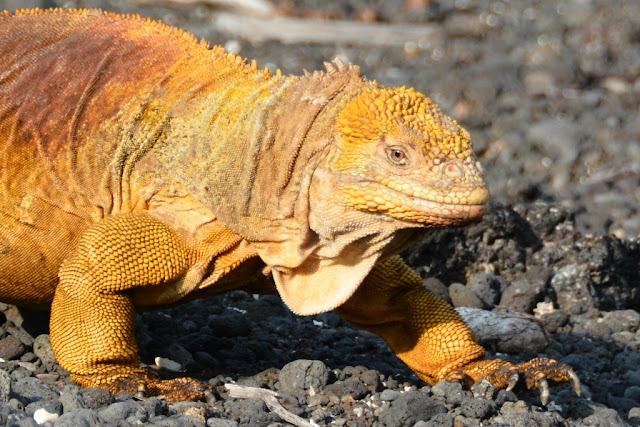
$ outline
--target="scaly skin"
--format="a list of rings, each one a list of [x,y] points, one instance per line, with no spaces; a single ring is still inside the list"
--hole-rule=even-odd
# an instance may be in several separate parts
[[[472,152],[469,135],[419,92],[363,81],[357,67],[326,63],[326,71],[295,77],[262,71],[218,47],[211,48],[183,31],[134,16],[121,16],[94,10],[24,11],[0,14],[0,246],[0,301],[51,309],[51,340],[58,361],[80,385],[164,395],[169,401],[201,398],[207,387],[190,378],[162,381],[141,367],[134,335],[135,311],[154,309],[233,289],[278,293],[292,311],[304,315],[336,310],[352,323],[380,334],[403,360],[426,381],[452,380],[474,382],[486,377],[498,387],[511,387],[513,371],[525,374],[528,388],[546,388],[545,378],[566,382],[574,373],[567,367],[542,358],[517,367],[500,360],[488,361],[470,330],[451,307],[423,289],[420,278],[394,255],[433,228],[461,225],[480,218],[489,195]]]

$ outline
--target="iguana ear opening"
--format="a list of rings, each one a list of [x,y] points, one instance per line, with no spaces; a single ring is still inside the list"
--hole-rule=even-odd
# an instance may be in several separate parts
[[[312,256],[308,258],[299,266],[291,269],[276,268],[272,270],[275,283],[280,296],[290,310],[299,315],[311,315],[329,311],[334,309],[346,302],[353,294],[371,270],[379,256],[373,255],[364,259],[357,256],[352,257],[343,252],[338,260],[334,259],[323,259]],[[348,262],[353,259],[353,263]]]

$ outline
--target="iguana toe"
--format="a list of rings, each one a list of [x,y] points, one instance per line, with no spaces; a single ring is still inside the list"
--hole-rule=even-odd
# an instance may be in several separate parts
[[[155,396],[165,399],[168,403],[173,403],[177,401],[203,401],[210,402],[215,401],[211,387],[208,383],[187,377],[178,378],[166,380],[161,380],[150,375],[137,375],[117,382],[110,388],[113,393],[127,392],[139,399]]]
[[[499,359],[489,360],[482,360],[470,363],[448,374],[446,381],[459,381],[460,376],[465,376],[467,380],[475,383],[483,379],[487,380],[498,389],[512,390],[522,377],[527,390],[540,390],[542,404],[546,405],[550,396],[549,380],[560,383],[569,382],[577,395],[581,395],[581,387],[579,378],[569,365],[547,358],[536,358],[527,362],[516,365]]]

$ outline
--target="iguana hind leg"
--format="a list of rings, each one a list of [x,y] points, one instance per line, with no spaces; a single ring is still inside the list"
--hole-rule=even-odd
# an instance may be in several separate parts
[[[135,336],[135,308],[132,294],[147,286],[153,298],[164,298],[164,302],[180,299],[186,280],[199,281],[202,274],[195,259],[195,252],[172,228],[145,214],[130,214],[109,218],[95,225],[84,233],[75,249],[62,265],[59,274],[60,281],[53,300],[50,328],[52,345],[60,365],[69,371],[73,380],[83,386],[108,388],[115,392],[145,389],[148,394],[165,394],[168,400],[194,400],[202,397],[204,389],[196,380],[186,379],[159,381],[147,370],[141,368]]]
[[[484,358],[485,352],[459,314],[448,304],[440,298],[424,289],[420,276],[403,263],[399,257],[395,256],[382,261],[376,266],[353,296],[337,310],[344,318],[362,328],[378,334],[384,338],[398,357],[424,380],[431,384],[441,381],[457,381],[472,384],[485,378],[497,388],[512,388],[518,379],[518,373],[523,375],[528,388],[541,390],[544,404],[549,392],[546,379],[561,382],[570,381],[576,391],[580,393],[579,381],[569,366],[544,358],[537,358],[521,365],[515,365],[499,359],[489,360]]]

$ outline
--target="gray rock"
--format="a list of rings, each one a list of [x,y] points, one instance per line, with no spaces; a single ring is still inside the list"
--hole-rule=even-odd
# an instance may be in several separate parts
[[[637,370],[632,370],[628,372],[627,377],[628,381],[631,386],[640,386],[640,369],[635,369]]]
[[[204,411],[206,412],[207,407],[205,403],[201,402],[179,401],[171,404],[169,409],[172,413],[176,413],[184,415],[189,415],[193,412]]]
[[[640,386],[630,386],[625,390],[624,395],[625,398],[632,399],[639,403],[638,407],[639,405],[640,407]]]
[[[640,312],[633,310],[616,310],[604,313],[602,320],[615,332],[629,332],[634,333],[638,331],[640,326]]]
[[[186,367],[194,362],[194,358],[192,354],[182,346],[178,344],[174,343],[167,349],[167,353],[169,358],[179,363],[182,367]]]
[[[615,355],[612,366],[615,366],[618,372],[626,373],[626,372],[637,368],[640,364],[640,354],[633,352],[624,350]]]
[[[262,425],[266,426],[273,422],[281,422],[280,418],[275,414],[268,411],[266,405],[261,400],[249,399],[244,400],[234,401],[229,404],[229,412],[230,418],[239,420],[239,424],[250,425]]]
[[[584,326],[588,335],[604,339],[605,338],[609,338],[613,334],[613,330],[605,323],[601,321],[601,319],[594,318],[592,319],[588,319],[584,322]]]
[[[28,351],[21,356],[20,359],[21,362],[25,362],[34,364],[40,364],[41,366],[41,362],[33,352]]]
[[[120,420],[123,420],[135,415],[140,411],[144,412],[144,410],[140,407],[133,401],[126,401],[122,402],[117,402],[98,410],[98,414],[104,421],[116,423]]]
[[[449,296],[454,307],[468,307],[481,309],[488,308],[478,295],[470,289],[462,284],[458,283],[452,283],[449,287]]]
[[[571,264],[562,268],[556,272],[551,281],[551,286],[554,290],[556,294],[558,306],[569,313],[574,315],[584,313],[596,307],[594,298],[595,294],[595,290],[587,272],[575,264]]]
[[[455,421],[452,415],[448,413],[439,413],[434,416],[428,421],[420,421],[416,423],[413,427],[453,427]]]
[[[9,335],[4,338],[0,340],[0,358],[7,360],[17,360],[26,352],[26,348],[22,341],[12,335]]]
[[[467,399],[462,403],[461,408],[462,413],[467,417],[474,418],[482,419],[486,419],[494,414],[498,405],[494,401],[485,399]]]
[[[20,366],[17,368],[12,370],[11,372],[11,376],[12,380],[16,381],[20,379],[28,378],[33,376],[33,373],[25,367]]]
[[[205,427],[206,423],[198,418],[192,416],[184,415],[176,415],[169,417],[167,421],[168,421],[167,425],[173,427]]]
[[[25,346],[29,347],[33,347],[34,338],[28,333],[24,329],[16,327],[7,327],[7,332],[11,335],[19,339]]]
[[[50,366],[57,363],[51,344],[48,334],[41,334],[35,338],[33,346],[33,351],[42,361],[45,366]]]
[[[84,408],[93,409],[97,409],[102,408],[110,404],[113,400],[112,394],[109,390],[101,388],[84,388],[79,391],[82,401]]]
[[[624,397],[609,396],[607,400],[607,405],[614,409],[618,411],[618,413],[627,414],[632,408],[640,406],[640,404],[637,400]]]
[[[603,426],[622,427],[627,425],[615,409],[607,408],[599,408],[595,413],[584,418],[582,421],[585,425]]]
[[[42,400],[58,399],[59,394],[44,382],[34,377],[21,378],[12,385],[12,394],[18,396],[23,403],[29,403]]]
[[[159,399],[156,397],[151,397],[141,402],[140,402],[142,407],[144,408],[149,418],[152,418],[157,416],[166,415],[169,409],[169,404],[164,400]]]
[[[476,294],[484,304],[484,308],[493,308],[498,302],[504,286],[505,290],[509,283],[504,279],[499,281],[499,277],[491,273],[477,273],[470,276],[469,280],[467,281],[466,286],[468,288]]]
[[[221,419],[219,418],[209,418],[207,421],[207,427],[238,427],[238,424],[239,425],[237,421]]]
[[[37,427],[38,425],[35,420],[31,417],[25,417],[19,417],[19,419],[15,422],[9,422],[12,427],[14,426],[19,427]]]
[[[403,394],[391,403],[390,407],[382,413],[379,419],[385,426],[395,426],[402,427],[407,426],[412,426],[417,422],[423,420],[429,420],[437,414],[448,412],[442,404],[430,397],[418,391],[410,391]]]
[[[347,396],[350,396],[357,400],[363,398],[370,393],[369,389],[362,381],[357,378],[349,378],[347,380],[328,385],[324,389],[325,393],[330,395],[332,394],[340,398]]]
[[[31,403],[25,407],[25,411],[28,415],[32,415],[38,410],[42,408],[46,410],[50,414],[55,414],[60,415],[63,411],[63,407],[61,402],[57,398],[52,400],[43,400],[35,401]]]
[[[62,404],[64,412],[75,411],[84,408],[83,402],[81,397],[79,393],[79,387],[73,384],[68,384],[63,387],[60,396],[60,401]]]
[[[557,309],[551,312],[542,314],[540,320],[548,331],[552,333],[555,332],[559,328],[566,325],[569,319],[569,316],[567,312],[561,309]]]
[[[373,370],[366,370],[359,376],[362,381],[370,390],[375,391],[379,390],[382,386],[381,382],[380,375],[377,371]]]
[[[516,394],[511,390],[508,391],[504,389],[502,389],[497,392],[495,399],[496,403],[500,406],[504,405],[504,403],[509,402],[514,402],[518,401],[518,398]]]
[[[436,278],[432,277],[428,277],[423,280],[423,284],[426,289],[431,292],[448,302],[449,304],[453,304],[449,296],[449,291],[446,285]]]
[[[473,331],[481,345],[489,348],[493,347],[498,351],[508,353],[517,353],[530,350],[542,351],[549,343],[549,338],[539,322],[534,317],[524,313],[512,312],[490,311],[462,307],[456,309]]]
[[[524,400],[518,400],[514,402],[506,402],[503,404],[500,412],[503,414],[518,414],[530,412],[530,408]]]
[[[98,424],[96,423],[90,423],[83,415],[78,412],[70,412],[62,415],[56,420],[55,427],[91,427]],[[97,420],[97,414],[96,417]]]
[[[531,314],[536,304],[541,301],[547,284],[550,273],[546,267],[543,272],[542,269],[533,269],[527,271],[526,275],[522,278],[514,281],[510,286],[506,288],[502,294],[499,305],[507,309]]]
[[[550,427],[554,427],[562,425],[562,424],[557,413],[545,413],[524,412],[520,413],[510,413],[493,417],[493,424],[497,425],[516,426],[527,426]]]
[[[315,360],[297,360],[285,365],[280,372],[279,379],[279,388],[285,391],[289,391],[293,392],[297,389],[304,390],[308,390],[312,387],[317,390],[327,385],[329,376],[329,370],[323,362]]]
[[[470,390],[474,398],[492,399],[496,391],[495,387],[492,383],[485,379],[481,379],[481,380],[473,384],[470,388]]]
[[[384,401],[392,401],[398,398],[401,394],[399,391],[390,389],[384,389],[380,394],[380,399]]]
[[[442,381],[434,385],[431,390],[434,395],[440,396],[444,397],[445,401],[450,404],[459,404],[463,402],[467,397],[467,393],[463,389],[462,385],[458,383],[454,383]]]
[[[92,427],[105,425],[105,420],[101,419],[96,411],[89,409],[82,409],[68,413],[63,413],[58,419],[55,424],[56,427],[62,426],[64,427],[87,426]]]
[[[39,408],[34,410],[33,418],[38,424],[53,423],[57,420],[62,413],[62,405],[59,400],[54,400],[46,402]],[[36,405],[41,403],[43,401],[38,401],[40,402],[35,402],[29,405]],[[26,407],[27,411],[25,412],[29,413],[29,411]]]

